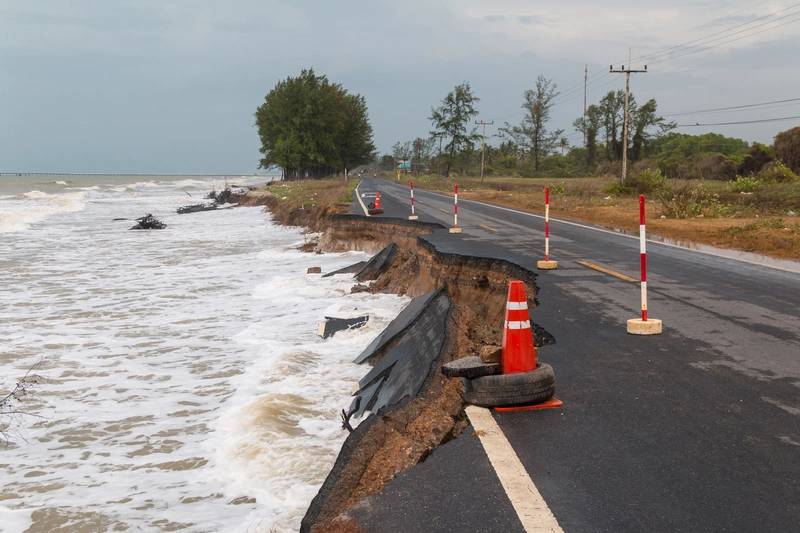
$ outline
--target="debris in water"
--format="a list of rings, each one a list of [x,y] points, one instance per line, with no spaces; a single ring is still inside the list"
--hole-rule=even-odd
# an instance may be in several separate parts
[[[166,228],[166,224],[161,221],[155,217],[151,214],[148,214],[145,216],[137,219],[137,224],[129,229],[134,230],[161,229]]]

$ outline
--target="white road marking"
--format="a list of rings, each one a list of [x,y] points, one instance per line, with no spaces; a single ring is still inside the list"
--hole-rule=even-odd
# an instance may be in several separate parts
[[[358,190],[363,180],[358,182],[358,184],[355,189],[356,195],[356,197],[363,211],[365,216],[369,217],[370,215],[364,203],[361,198],[361,195]]]
[[[800,267],[794,268],[780,266],[728,255],[711,251],[694,249],[675,244],[667,243],[652,239],[647,239],[647,241],[656,245],[673,248],[689,252],[706,255],[772,269],[796,274],[800,272]],[[550,220],[559,223],[630,239],[639,239],[639,236],[601,228],[551,217]],[[540,219],[544,219],[544,216],[501,206],[486,203],[474,200],[468,200],[462,199],[462,203],[470,203]],[[437,192],[419,189],[426,193],[447,198],[451,197]]]
[[[497,424],[489,410],[473,406],[466,406],[466,412],[496,473],[526,532],[531,533],[564,533],[508,441]]]

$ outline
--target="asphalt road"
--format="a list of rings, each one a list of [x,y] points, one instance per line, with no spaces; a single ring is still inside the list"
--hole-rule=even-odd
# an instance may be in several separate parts
[[[532,312],[532,319],[555,336],[557,344],[540,349],[539,358],[555,366],[558,395],[565,403],[564,410],[493,415],[565,532],[602,531],[798,531],[800,519],[800,274],[661,244],[648,243],[649,313],[664,322],[664,334],[650,338],[627,335],[624,322],[639,315],[639,285],[577,264],[583,259],[638,279],[638,240],[624,235],[564,221],[551,221],[551,257],[559,261],[559,270],[539,273],[539,304]],[[460,198],[462,235],[437,232],[425,238],[443,251],[505,258],[531,268],[543,253],[543,223],[541,218]],[[408,216],[408,191],[404,184],[366,178],[358,189],[361,194],[381,190],[386,216]],[[416,189],[419,220],[452,224],[452,198]],[[404,484],[415,483],[422,493],[440,476],[459,478],[465,472],[417,467],[402,477]],[[483,520],[496,524],[499,506],[485,506]],[[452,511],[443,505],[431,520],[445,518]],[[486,484],[487,499],[496,496]],[[449,453],[444,446],[432,455]]]

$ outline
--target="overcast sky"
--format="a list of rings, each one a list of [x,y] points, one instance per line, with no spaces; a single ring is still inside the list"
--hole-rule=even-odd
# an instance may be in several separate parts
[[[614,2],[493,0],[315,1],[105,0],[0,1],[0,171],[252,172],[257,167],[259,143],[252,113],[276,82],[309,66],[367,98],[378,149],[388,151],[394,142],[428,134],[430,109],[457,83],[469,80],[480,99],[481,119],[518,122],[522,92],[541,74],[553,79],[564,93],[554,111],[553,127],[566,128],[573,142],[580,141],[569,125],[582,111],[583,65],[589,63],[589,103],[612,88],[623,88],[623,76],[605,74],[610,63],[620,64],[632,46],[634,58],[709,36],[760,17],[777,14],[720,34],[710,50],[676,49],[672,56],[649,57],[649,73],[633,76],[632,87],[639,100],[655,97],[662,112],[671,113],[797,97],[800,76],[797,39],[800,11],[789,2],[701,1],[622,1]],[[680,123],[717,122],[800,115],[800,104],[767,109],[675,117]],[[697,134],[712,129],[741,138],[769,142],[774,134],[799,122],[786,122],[680,130]]]

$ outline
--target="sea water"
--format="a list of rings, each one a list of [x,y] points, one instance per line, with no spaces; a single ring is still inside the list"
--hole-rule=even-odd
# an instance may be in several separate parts
[[[366,258],[363,253],[309,254],[297,250],[307,237],[300,229],[276,226],[258,206],[180,215],[174,214],[177,206],[198,202],[211,187],[222,188],[223,178],[72,177],[0,177],[0,392],[6,391],[31,368],[38,382],[18,408],[26,413],[0,419],[7,435],[0,447],[0,531],[294,531],[332,465],[346,435],[338,418],[359,378],[368,370],[350,362],[407,303],[405,298],[391,295],[351,294],[352,277],[306,275],[309,265],[329,271]],[[316,335],[316,324],[327,315],[346,317],[369,314],[365,328],[341,332],[325,341]],[[163,231],[129,231],[133,219],[151,212],[168,224]],[[230,183],[263,182],[263,178],[235,178]]]

